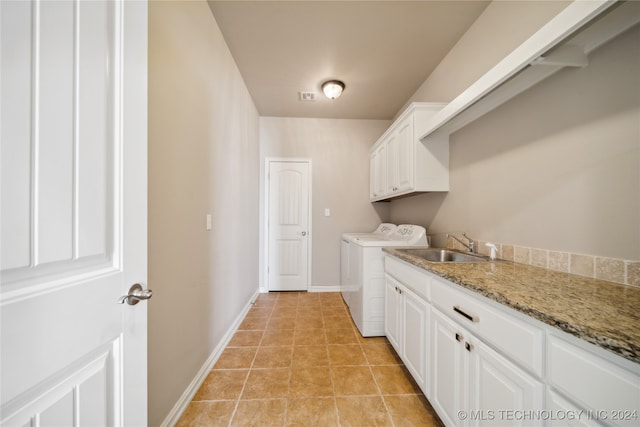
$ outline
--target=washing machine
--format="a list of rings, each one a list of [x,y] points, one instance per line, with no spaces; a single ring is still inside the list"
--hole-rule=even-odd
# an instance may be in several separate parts
[[[341,291],[343,298],[360,333],[364,337],[384,336],[385,301],[384,258],[382,247],[428,247],[426,231],[422,226],[407,224],[398,225],[389,235],[374,235],[370,233],[344,233],[341,242]]]
[[[371,232],[357,233],[344,233],[342,237],[344,238],[359,237],[366,237],[371,236],[375,237],[383,236],[388,237],[397,227],[397,225],[390,223],[381,223],[375,230]]]

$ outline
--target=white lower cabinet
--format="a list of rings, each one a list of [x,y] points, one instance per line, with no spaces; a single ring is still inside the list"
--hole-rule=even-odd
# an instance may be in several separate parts
[[[419,297],[390,275],[386,275],[386,287],[385,295],[386,299],[385,314],[385,329],[387,337],[420,388],[427,394],[426,390],[427,354],[429,333],[430,307],[426,301]]]
[[[548,400],[551,406],[558,407],[565,419],[559,419],[549,425],[587,425],[634,426],[640,425],[640,367],[616,356],[610,355],[593,348],[589,345],[573,343],[554,334],[549,335],[547,349],[547,361],[549,392]]]
[[[385,288],[386,306],[385,329],[387,337],[446,426],[640,426],[640,365],[514,311],[477,294],[388,255],[385,259]]]
[[[432,325],[431,381],[432,385],[430,401],[446,425],[510,425],[542,425],[528,416],[543,408],[544,385],[489,347],[466,330],[443,314],[437,309],[433,308],[431,317]]]

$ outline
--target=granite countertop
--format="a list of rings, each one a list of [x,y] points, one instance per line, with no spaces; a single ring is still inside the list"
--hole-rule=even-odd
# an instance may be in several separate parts
[[[384,251],[407,262],[523,313],[543,322],[617,354],[636,363],[640,363],[640,288],[579,276],[507,261],[472,263],[442,263],[430,262],[409,253],[400,248],[386,247]]]

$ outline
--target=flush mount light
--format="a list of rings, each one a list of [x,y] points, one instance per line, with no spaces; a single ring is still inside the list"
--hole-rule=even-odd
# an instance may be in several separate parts
[[[333,100],[340,96],[345,88],[345,84],[341,81],[337,80],[330,80],[322,84],[322,90],[325,95],[329,98]]]

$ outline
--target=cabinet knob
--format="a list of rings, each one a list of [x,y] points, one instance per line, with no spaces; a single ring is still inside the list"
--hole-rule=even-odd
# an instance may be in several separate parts
[[[465,349],[470,352],[473,348],[473,347],[469,342],[465,342]]]
[[[455,336],[456,340],[459,342],[461,342],[463,338],[460,334],[456,333]]]

